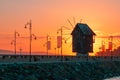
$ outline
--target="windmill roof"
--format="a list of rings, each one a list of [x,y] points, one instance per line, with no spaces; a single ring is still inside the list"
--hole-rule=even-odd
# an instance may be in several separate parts
[[[96,35],[92,30],[87,24],[79,23],[77,23],[75,27],[71,34],[73,34],[75,30],[76,29],[78,29],[76,27],[78,27],[81,31],[83,35]]]

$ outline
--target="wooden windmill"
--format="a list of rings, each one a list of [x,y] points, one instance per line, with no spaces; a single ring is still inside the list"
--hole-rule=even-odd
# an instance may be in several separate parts
[[[91,28],[86,24],[81,23],[77,23],[74,28],[71,34],[72,36],[72,50],[73,52],[77,52],[78,56],[80,54],[88,54],[89,52],[93,52],[93,49],[94,37],[96,34],[91,30],[93,29],[89,29]]]

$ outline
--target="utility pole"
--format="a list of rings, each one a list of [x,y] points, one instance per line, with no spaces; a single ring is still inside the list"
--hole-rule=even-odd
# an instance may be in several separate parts
[[[17,38],[16,40],[17,36],[21,36],[20,35],[19,33],[15,31],[14,34],[14,40],[12,40],[11,44],[14,44],[14,53],[16,56],[16,46]]]
[[[32,33],[32,23],[30,19],[29,23],[28,21],[26,25],[25,23],[25,27],[26,29],[28,24],[29,26],[29,34],[30,32],[29,37],[30,37],[29,40],[30,40],[29,43],[29,55],[30,53],[29,57],[30,55],[29,59],[29,62],[31,62],[31,52],[32,46],[31,48],[32,44],[32,36],[33,36],[36,41],[36,36],[33,34]]]

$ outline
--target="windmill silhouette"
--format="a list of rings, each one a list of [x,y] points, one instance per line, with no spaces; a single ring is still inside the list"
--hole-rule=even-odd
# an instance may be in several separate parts
[[[96,35],[88,25],[84,23],[81,23],[82,19],[81,18],[80,23],[76,23],[74,28],[71,33],[72,37],[72,52],[76,52],[78,56],[83,54],[87,55],[86,54],[88,55],[89,52],[93,52],[93,45],[95,38],[94,36]],[[70,22],[69,20],[68,20],[71,25],[72,26],[73,26]]]

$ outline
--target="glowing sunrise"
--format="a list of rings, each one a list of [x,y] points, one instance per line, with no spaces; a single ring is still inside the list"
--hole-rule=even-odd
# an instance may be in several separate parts
[[[16,37],[16,51],[20,53],[20,49],[22,49],[22,52],[29,52],[29,24],[25,30],[25,24],[31,20],[32,26],[32,34],[36,35],[36,40],[32,39],[32,52],[38,52],[37,54],[41,54],[39,52],[42,52],[46,54],[46,44],[45,46],[47,34],[51,37],[51,49],[47,52],[50,54],[60,54],[60,50],[58,53],[57,44],[57,38],[60,34],[61,33],[57,34],[57,32],[61,27],[62,26],[69,28],[70,29],[63,28],[63,34],[67,34],[68,35],[63,35],[63,38],[67,40],[66,44],[64,39],[63,42],[63,54],[66,55],[75,55],[72,51],[72,38],[69,38],[72,31],[73,30],[72,25],[75,27],[75,24],[80,23],[84,23],[88,24],[91,29],[96,33],[96,36],[94,46],[94,54],[99,51],[99,49],[101,46],[101,42],[104,41],[107,49],[108,45],[108,38],[103,38],[105,36],[109,37],[110,36],[120,36],[120,23],[119,25],[120,17],[120,4],[119,6],[120,0],[70,0],[0,0],[0,49],[3,50],[7,50],[14,51],[14,45],[11,45],[12,40],[14,40],[14,34],[15,30],[21,35]],[[114,39],[114,44],[117,45],[113,48],[115,48],[119,47],[120,41],[119,37],[115,38]],[[102,39],[100,36],[103,36]]]
[[[0,80],[120,80],[120,0],[0,0]]]

